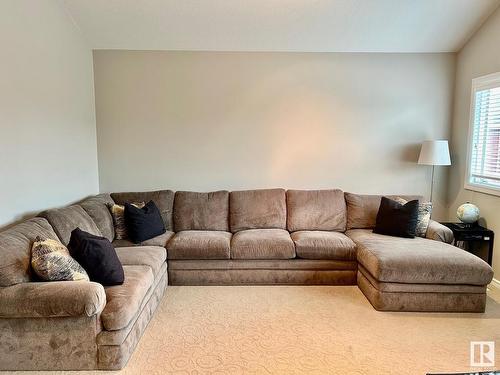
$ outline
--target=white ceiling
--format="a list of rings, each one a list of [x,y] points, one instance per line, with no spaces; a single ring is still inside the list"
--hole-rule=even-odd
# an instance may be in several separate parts
[[[100,49],[181,50],[256,51],[370,52],[453,52],[459,50],[472,34],[499,5],[500,0],[61,0],[93,48]]]

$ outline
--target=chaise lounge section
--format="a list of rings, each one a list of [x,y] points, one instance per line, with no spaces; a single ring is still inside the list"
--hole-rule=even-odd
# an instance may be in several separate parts
[[[437,222],[431,221],[426,238],[418,238],[411,239],[380,235],[373,232],[381,196],[361,195],[346,193],[346,200],[349,214],[347,235],[356,243],[358,267],[357,282],[358,286],[376,310],[385,311],[474,312],[484,312],[486,300],[486,288],[493,276],[491,268],[481,259],[450,244],[453,239],[452,233]],[[404,197],[410,199],[420,197]]]
[[[381,196],[344,193],[339,189],[307,191],[303,190],[265,189],[229,192],[223,191],[204,193],[167,190],[148,192],[100,194],[70,206],[46,211],[34,218],[0,232],[0,370],[58,370],[119,369],[125,366],[162,298],[168,283],[175,285],[357,285],[376,310],[390,311],[483,312],[486,304],[486,287],[494,274],[486,262],[449,244],[453,239],[451,230],[432,220],[425,238],[406,239],[373,234],[373,229]],[[72,229],[77,227],[112,241],[125,272],[125,284],[108,287],[92,282],[40,282],[30,270],[31,247],[36,235],[68,243]],[[153,201],[159,207],[167,232],[140,244],[116,238],[109,205]]]

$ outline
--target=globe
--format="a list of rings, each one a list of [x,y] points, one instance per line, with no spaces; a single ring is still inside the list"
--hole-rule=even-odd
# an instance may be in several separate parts
[[[471,202],[465,202],[467,203],[461,205],[457,210],[457,215],[458,219],[464,223],[469,224],[475,223],[479,219],[480,215],[480,213],[479,209],[476,205],[469,203]]]

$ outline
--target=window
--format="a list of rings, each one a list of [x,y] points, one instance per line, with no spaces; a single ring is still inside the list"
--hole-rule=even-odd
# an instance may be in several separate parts
[[[469,137],[469,144],[467,172],[465,182],[465,188],[491,194],[500,195],[500,73],[493,74],[472,80],[471,111]]]

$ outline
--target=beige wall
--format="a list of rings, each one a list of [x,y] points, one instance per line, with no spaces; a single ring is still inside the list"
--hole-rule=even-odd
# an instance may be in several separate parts
[[[457,63],[456,86],[452,134],[453,165],[450,175],[449,194],[450,208],[449,217],[454,220],[457,207],[466,201],[471,201],[479,207],[487,226],[494,230],[499,236],[495,247],[493,265],[498,280],[500,269],[500,197],[485,194],[464,189],[465,167],[467,155],[467,137],[469,125],[470,106],[471,84],[472,79],[481,76],[500,71],[500,9],[498,9],[487,21],[457,55]]]
[[[164,188],[198,190],[259,188],[263,187],[314,188],[339,187],[346,190],[367,193],[409,193],[428,194],[431,168],[416,165],[420,142],[425,139],[448,138],[454,75],[454,56],[450,54],[363,54],[163,52],[99,50],[94,52],[100,191],[141,190]],[[437,217],[448,214],[442,205],[446,187],[440,176],[446,169],[438,170]]]
[[[96,192],[98,188],[93,84],[92,55],[74,24],[56,0],[1,0],[0,6],[0,226],[13,222],[44,208],[61,205]]]

